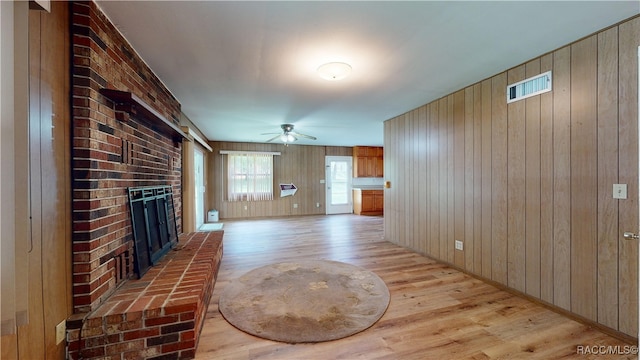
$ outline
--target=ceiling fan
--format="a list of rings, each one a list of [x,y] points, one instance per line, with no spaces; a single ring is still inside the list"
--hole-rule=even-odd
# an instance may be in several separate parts
[[[290,143],[296,141],[299,137],[308,139],[312,140],[316,140],[317,138],[313,136],[303,134],[293,131],[295,125],[291,124],[281,124],[282,133],[264,133],[261,135],[267,135],[278,134],[266,141],[270,142],[279,138],[284,144]]]

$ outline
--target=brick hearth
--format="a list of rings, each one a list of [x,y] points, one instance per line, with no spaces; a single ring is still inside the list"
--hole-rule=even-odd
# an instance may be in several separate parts
[[[184,359],[193,358],[206,312],[213,290],[222,255],[222,231],[183,234],[179,238],[179,245],[162,259],[158,265],[151,268],[141,279],[128,281],[116,291],[94,311],[88,315],[78,314],[68,320],[69,357],[73,359],[101,358],[106,359],[135,359],[160,357],[164,359]]]

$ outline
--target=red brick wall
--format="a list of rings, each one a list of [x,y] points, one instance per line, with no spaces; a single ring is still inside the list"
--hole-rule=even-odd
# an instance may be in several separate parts
[[[180,105],[93,2],[73,2],[71,6],[73,121],[72,169],[73,175],[73,278],[74,312],[81,313],[96,309],[114,290],[122,275],[115,270],[122,267],[125,278],[133,276],[133,239],[127,193],[127,187],[159,185],[172,185],[179,233],[181,232],[181,143],[173,140],[172,134],[154,125],[151,120],[133,116],[123,121],[116,119],[113,102],[99,93],[100,89],[105,88],[131,92],[168,119],[178,124]]]

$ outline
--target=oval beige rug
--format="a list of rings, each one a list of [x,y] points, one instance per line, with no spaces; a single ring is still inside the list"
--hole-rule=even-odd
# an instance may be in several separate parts
[[[390,297],[388,289],[384,281],[371,271],[345,263],[333,261],[316,260],[312,261],[278,263],[258,268],[250,271],[226,286],[221,295],[218,308],[226,320],[238,329],[259,337],[288,343],[329,341],[346,337],[367,329],[382,317],[388,306]]]

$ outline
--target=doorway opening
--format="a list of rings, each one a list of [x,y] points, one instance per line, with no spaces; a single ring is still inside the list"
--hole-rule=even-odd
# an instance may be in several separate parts
[[[326,172],[325,176],[326,180],[326,214],[341,214],[353,212],[352,191],[352,157],[346,156],[326,156],[325,159]]]

